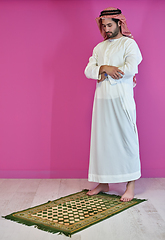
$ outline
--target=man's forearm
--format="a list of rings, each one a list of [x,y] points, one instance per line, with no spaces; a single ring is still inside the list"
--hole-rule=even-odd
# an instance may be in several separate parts
[[[106,72],[106,66],[108,65],[102,65],[99,70],[99,74],[103,74],[101,73]]]
[[[119,79],[123,77],[124,73],[123,71],[122,71],[117,67],[109,65],[102,65],[99,70],[99,74],[106,73],[110,76],[115,79]]]

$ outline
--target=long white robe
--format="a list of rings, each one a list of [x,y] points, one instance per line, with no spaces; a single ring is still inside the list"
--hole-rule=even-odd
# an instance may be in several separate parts
[[[103,82],[97,83],[96,87],[93,108],[91,135],[90,156],[88,179],[90,181],[102,183],[114,183],[131,181],[140,178],[141,174],[141,170],[139,154],[139,144],[136,123],[136,111],[133,93],[133,77],[138,71],[138,64],[141,62],[142,58],[139,48],[134,40],[124,36],[118,39],[109,39],[100,43],[94,48],[93,53],[85,70],[85,74],[87,78],[98,79],[100,65],[110,65],[118,67],[125,73],[124,77],[119,80],[115,80],[109,76]]]

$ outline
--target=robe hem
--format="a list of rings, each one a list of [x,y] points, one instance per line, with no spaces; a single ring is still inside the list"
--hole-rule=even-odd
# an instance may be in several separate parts
[[[111,176],[105,175],[106,176],[101,175],[89,174],[88,176],[88,180],[89,182],[106,183],[118,183],[132,181],[139,179],[141,177],[141,173],[140,172],[136,172],[136,173],[124,175],[122,176],[120,175],[119,177],[115,176]]]

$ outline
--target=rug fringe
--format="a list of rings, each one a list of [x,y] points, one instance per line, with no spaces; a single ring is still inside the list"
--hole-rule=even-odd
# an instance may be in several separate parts
[[[2,218],[13,221],[26,226],[33,226],[33,227],[38,229],[41,230],[54,234],[58,234],[57,233],[60,235],[62,235],[62,234],[68,237],[71,237],[71,234],[66,232],[63,232],[59,230],[56,230],[52,228],[47,226],[45,227],[44,225],[40,224],[38,224],[32,223],[23,219],[19,219],[11,214],[12,215],[2,216]]]

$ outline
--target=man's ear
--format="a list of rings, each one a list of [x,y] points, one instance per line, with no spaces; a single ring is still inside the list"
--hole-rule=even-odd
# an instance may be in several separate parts
[[[119,28],[121,25],[121,21],[119,19],[118,24]]]

